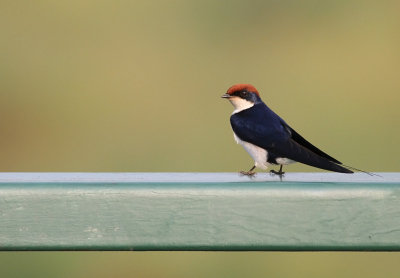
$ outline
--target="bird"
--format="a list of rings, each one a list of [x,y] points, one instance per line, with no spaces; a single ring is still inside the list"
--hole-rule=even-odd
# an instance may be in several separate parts
[[[257,172],[253,171],[257,168],[265,170],[271,165],[280,165],[280,171],[270,170],[270,174],[275,174],[281,177],[285,174],[282,166],[298,162],[321,169],[341,173],[352,174],[354,170],[369,173],[344,164],[321,150],[312,144],[297,132],[263,102],[257,89],[252,84],[236,84],[229,88],[222,98],[229,100],[234,107],[234,111],[230,117],[230,121],[234,136],[235,141],[244,148],[254,161],[254,164],[249,171],[240,171],[241,174],[252,177]]]

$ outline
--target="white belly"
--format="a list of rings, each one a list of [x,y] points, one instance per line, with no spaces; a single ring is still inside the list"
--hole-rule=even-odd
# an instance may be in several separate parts
[[[264,149],[257,146],[253,144],[243,141],[234,133],[234,138],[237,143],[243,146],[243,147],[247,152],[253,159],[255,162],[255,166],[264,170],[268,168],[269,163],[267,162],[268,152]]]
[[[291,164],[297,162],[295,161],[287,158],[283,158],[280,157],[276,158],[276,163],[282,165],[286,165]]]

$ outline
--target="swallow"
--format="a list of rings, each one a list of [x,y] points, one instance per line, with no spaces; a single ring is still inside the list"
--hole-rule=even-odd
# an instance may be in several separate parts
[[[278,174],[281,178],[284,174],[283,170],[283,165],[287,165],[295,162],[299,162],[314,167],[330,171],[349,174],[354,173],[351,169],[369,173],[346,165],[314,146],[291,127],[280,117],[267,106],[262,100],[259,93],[255,87],[249,84],[236,84],[228,89],[226,94],[222,95],[222,98],[228,99],[235,108],[230,118],[231,127],[232,127],[235,141],[244,148],[254,161],[254,166],[248,171],[239,172],[244,175],[251,176],[255,174],[254,169],[259,168],[263,170],[267,169],[269,165],[280,165],[279,171],[271,170],[271,174]]]

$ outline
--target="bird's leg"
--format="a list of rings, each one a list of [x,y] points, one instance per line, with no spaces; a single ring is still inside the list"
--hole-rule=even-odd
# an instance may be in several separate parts
[[[271,170],[270,169],[270,173],[278,175],[281,177],[286,173],[282,171],[283,166],[281,163],[279,171]]]
[[[279,173],[279,175],[283,175],[286,173],[282,171],[283,167],[282,163],[280,166]]]
[[[255,166],[253,166],[250,170],[246,172],[247,171],[240,171],[240,174],[252,177],[253,176],[257,173],[252,171],[257,167]]]

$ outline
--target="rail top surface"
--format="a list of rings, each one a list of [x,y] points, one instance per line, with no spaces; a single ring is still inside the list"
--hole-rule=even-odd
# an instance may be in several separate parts
[[[345,174],[331,173],[286,173],[281,179],[279,176],[266,173],[258,173],[253,177],[249,177],[243,176],[238,173],[211,173],[163,172],[136,172],[132,173],[120,172],[107,173],[93,172],[89,173],[81,172],[53,172],[49,173],[45,172],[4,172],[0,174],[0,183],[27,183],[31,182],[36,183],[107,183],[164,183],[235,183],[272,182],[290,182],[315,183],[315,182],[326,183],[400,183],[400,173],[388,172],[380,173],[376,173],[372,176],[364,173]]]
[[[400,251],[400,173],[376,173],[380,176],[370,176],[361,172],[352,175],[331,173],[288,173],[282,178],[259,172],[255,178],[248,178],[235,173],[0,173],[0,250],[225,250],[266,250],[299,251],[349,250]]]

